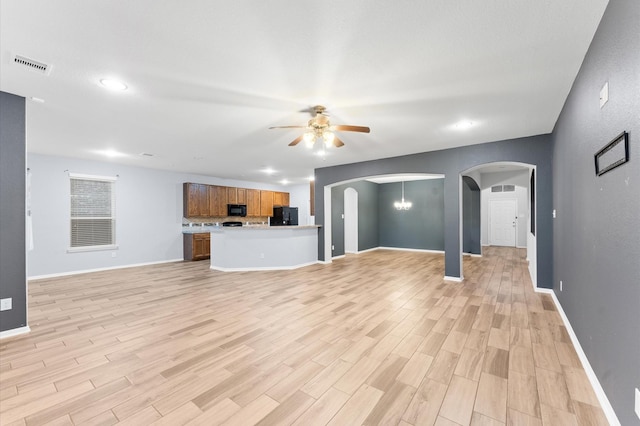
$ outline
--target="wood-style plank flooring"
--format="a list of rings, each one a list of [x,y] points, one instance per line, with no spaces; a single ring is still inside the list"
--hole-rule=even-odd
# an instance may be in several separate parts
[[[0,424],[5,425],[109,425],[113,424],[266,425],[435,425],[603,425],[608,424],[550,296],[533,292],[522,249],[486,248],[482,258],[464,258],[465,282],[444,282],[443,255],[380,250],[291,271],[227,273],[208,270],[208,262],[175,263],[86,274],[29,283],[29,322],[32,333],[0,341]]]

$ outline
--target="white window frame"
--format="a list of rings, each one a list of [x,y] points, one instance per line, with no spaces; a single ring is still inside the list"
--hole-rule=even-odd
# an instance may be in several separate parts
[[[70,186],[69,199],[69,242],[68,253],[95,251],[112,250],[118,249],[118,245],[116,243],[116,227],[115,184],[118,177],[93,175],[74,173],[69,173],[69,184],[71,184],[71,180],[91,180],[112,183],[111,189],[112,193],[111,214],[110,218],[102,217],[98,219],[108,219],[112,220],[112,226],[113,244],[107,244],[88,246],[71,247],[72,239],[71,235],[72,231],[71,228],[73,220],[82,219],[92,220],[97,218],[83,217],[73,217],[71,209],[71,199],[72,195]]]

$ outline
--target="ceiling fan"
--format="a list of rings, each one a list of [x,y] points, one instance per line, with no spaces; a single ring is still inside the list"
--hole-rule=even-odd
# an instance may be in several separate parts
[[[311,149],[317,140],[322,138],[327,148],[332,145],[339,148],[345,144],[335,135],[334,131],[347,131],[369,133],[370,127],[349,125],[330,125],[328,114],[325,114],[326,108],[320,105],[315,105],[311,110],[317,115],[308,121],[307,126],[277,126],[271,127],[268,129],[283,128],[299,128],[306,129],[305,133],[292,141],[288,146],[295,146],[300,142],[304,140],[305,144]]]

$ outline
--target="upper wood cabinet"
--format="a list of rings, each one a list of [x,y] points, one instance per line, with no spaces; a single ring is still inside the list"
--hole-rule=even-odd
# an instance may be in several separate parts
[[[226,188],[227,192],[227,203],[230,204],[241,204],[238,202],[238,198],[237,194],[238,188],[234,187],[228,187]]]
[[[261,215],[261,203],[260,190],[254,189],[245,189],[246,196],[247,216],[252,217],[256,217]]]
[[[183,183],[183,213],[184,217],[206,217],[210,215],[209,206],[209,198],[208,185],[192,183]]]
[[[247,190],[243,188],[236,188],[237,192],[237,204],[247,204],[246,193]]]
[[[278,192],[263,190],[190,183],[183,183],[183,214],[184,218],[199,217],[211,217],[222,218],[227,216],[227,204],[246,204],[248,217],[258,217],[273,216],[273,206],[289,206],[290,194],[286,192]]]
[[[227,187],[211,185],[209,187],[209,215],[213,217],[222,217],[227,215]]]
[[[274,196],[274,192],[272,191],[260,190],[260,216],[273,216]]]
[[[289,206],[289,193],[285,192],[274,192],[273,195],[273,206]]]
[[[311,216],[315,216],[315,183],[314,181],[310,181],[310,214]]]

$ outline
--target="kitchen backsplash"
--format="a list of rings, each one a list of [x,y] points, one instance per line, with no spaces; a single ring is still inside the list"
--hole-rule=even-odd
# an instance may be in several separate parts
[[[240,221],[244,224],[258,225],[261,224],[268,224],[268,217],[241,217],[235,216],[233,217],[218,217],[196,218],[184,218],[183,216],[182,223],[183,225],[187,225],[191,223],[198,225],[204,223],[222,224],[222,222],[231,221]]]

